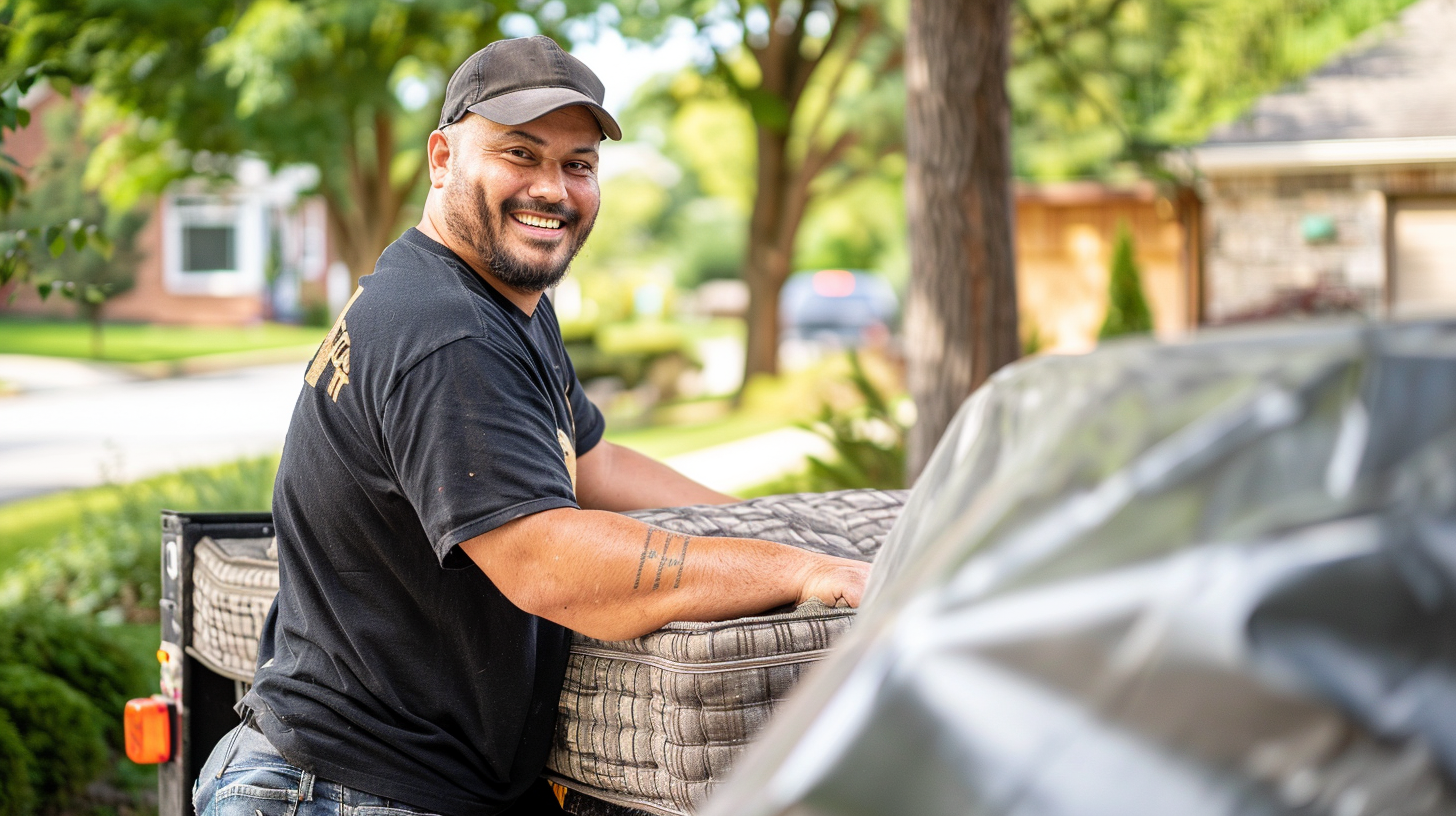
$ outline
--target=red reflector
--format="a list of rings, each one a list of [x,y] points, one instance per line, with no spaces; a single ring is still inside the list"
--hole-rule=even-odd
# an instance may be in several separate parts
[[[124,720],[125,746],[128,759],[139,764],[154,764],[166,762],[171,758],[172,745],[170,708],[167,700],[157,697],[132,699],[125,705]]]
[[[811,287],[819,296],[833,298],[846,297],[854,293],[856,286],[856,281],[853,273],[845,270],[822,270],[813,274],[811,281]]]

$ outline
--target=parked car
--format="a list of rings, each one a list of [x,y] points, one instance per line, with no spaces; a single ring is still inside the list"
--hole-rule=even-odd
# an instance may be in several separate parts
[[[856,347],[862,345],[876,333],[885,334],[894,327],[899,311],[899,302],[890,284],[880,276],[864,271],[827,269],[798,272],[789,277],[780,294],[780,320],[784,339],[817,342],[840,347]]]

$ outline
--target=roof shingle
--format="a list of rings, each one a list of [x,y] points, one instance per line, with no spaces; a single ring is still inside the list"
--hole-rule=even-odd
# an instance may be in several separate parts
[[[1216,128],[1205,143],[1210,146],[1222,144],[1411,137],[1456,136],[1456,0],[1419,0],[1402,13],[1399,20],[1361,38],[1353,50],[1330,62],[1301,81],[1262,98],[1238,121]]]

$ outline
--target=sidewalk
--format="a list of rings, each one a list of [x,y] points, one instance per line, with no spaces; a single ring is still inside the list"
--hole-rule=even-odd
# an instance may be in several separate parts
[[[118,366],[72,359],[10,354],[0,354],[0,380],[7,394],[26,393],[48,390],[102,386],[131,380],[136,378]]]
[[[826,439],[809,431],[798,428],[785,428],[667,458],[665,463],[687,476],[713,489],[730,494],[800,470],[804,467],[806,457],[812,455],[824,458],[832,456],[833,450]]]

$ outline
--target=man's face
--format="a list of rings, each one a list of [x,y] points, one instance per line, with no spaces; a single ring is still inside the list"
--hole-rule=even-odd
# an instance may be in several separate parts
[[[541,292],[559,282],[592,229],[601,199],[597,182],[598,145],[602,132],[594,117],[583,107],[568,107],[522,125],[506,126],[472,115],[451,126],[451,153],[442,204],[446,226],[499,281],[520,291]]]

